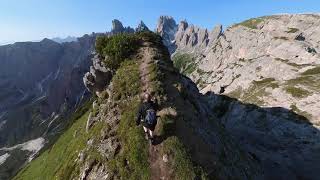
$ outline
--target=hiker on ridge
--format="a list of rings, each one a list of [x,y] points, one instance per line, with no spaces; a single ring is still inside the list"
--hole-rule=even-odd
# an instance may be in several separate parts
[[[158,107],[157,100],[152,101],[151,95],[148,93],[144,93],[143,98],[143,102],[141,103],[137,114],[136,123],[137,126],[141,124],[140,123],[144,126],[143,127],[147,141],[149,138],[152,144],[154,144],[154,137],[153,132],[157,123],[157,119],[156,112]]]

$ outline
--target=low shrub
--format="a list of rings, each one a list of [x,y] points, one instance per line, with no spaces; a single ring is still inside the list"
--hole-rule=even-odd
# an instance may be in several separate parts
[[[115,71],[119,68],[120,64],[126,59],[131,57],[137,50],[140,46],[140,42],[138,37],[134,34],[127,34],[123,33],[125,34],[118,34],[110,37],[106,36],[101,36],[97,38],[96,43],[96,51],[104,58],[104,62],[107,67]]]

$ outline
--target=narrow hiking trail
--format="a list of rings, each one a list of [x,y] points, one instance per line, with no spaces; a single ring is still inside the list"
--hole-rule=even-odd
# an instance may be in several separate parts
[[[168,180],[170,179],[170,175],[169,171],[168,166],[163,160],[163,158],[161,155],[161,150],[163,146],[162,142],[161,144],[151,145],[151,143],[149,143],[149,159],[151,174],[150,179],[153,180]],[[156,53],[155,54],[155,49],[150,47],[150,43],[147,42],[146,41],[141,49],[140,47],[139,54],[141,57],[141,61],[139,67],[140,74],[140,78],[142,85],[142,92],[146,92],[151,93],[152,90],[150,78],[150,68],[149,68],[151,64],[155,62],[152,61]],[[155,138],[159,134],[158,127],[159,126],[157,126],[154,132]],[[158,120],[158,125],[159,123],[159,118]]]

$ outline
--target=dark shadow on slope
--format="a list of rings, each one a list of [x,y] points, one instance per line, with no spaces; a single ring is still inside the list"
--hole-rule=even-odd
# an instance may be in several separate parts
[[[161,126],[161,131],[160,135],[155,135],[155,140],[154,145],[156,145],[160,144],[168,138],[175,135],[175,131],[176,125],[175,121],[173,121],[173,119],[177,118],[171,115],[166,115],[164,118],[160,119],[159,118],[161,117],[158,117],[159,121],[158,123],[161,123],[161,125],[159,124],[157,125]]]
[[[254,104],[244,103],[235,98],[230,97],[225,95],[220,95],[212,93],[214,92],[210,92],[206,94],[206,96],[210,96],[215,98],[213,99],[218,99],[219,104],[220,105],[215,107],[215,112],[214,112],[217,116],[218,118],[224,116],[228,111],[229,105],[233,103],[238,103],[244,106],[246,106],[246,109],[251,110],[255,110],[264,111],[273,115],[278,115],[282,118],[285,118],[286,120],[294,122],[300,124],[305,124],[312,125],[312,124],[308,118],[302,115],[300,115],[291,110],[281,107],[261,107]]]
[[[288,109],[280,107],[260,107],[256,105],[244,103],[236,99],[223,95],[218,95],[211,92],[204,95],[209,101],[210,108],[216,118],[223,126],[226,130],[237,142],[240,146],[242,150],[246,151],[253,159],[260,163],[268,179],[319,179],[320,171],[320,156],[319,152],[320,148],[320,130],[314,127],[308,118],[298,114]]]

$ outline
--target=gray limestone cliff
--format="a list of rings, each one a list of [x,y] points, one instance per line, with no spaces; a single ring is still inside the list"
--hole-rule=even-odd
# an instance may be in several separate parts
[[[174,64],[185,74],[195,82],[203,94],[207,94],[212,110],[226,128],[227,132],[231,134],[239,143],[244,150],[251,153],[254,158],[261,163],[268,177],[272,179],[317,179],[320,170],[318,166],[320,159],[317,153],[320,146],[319,138],[320,112],[320,86],[319,82],[320,66],[319,44],[320,40],[320,16],[316,14],[301,14],[297,15],[278,15],[255,18],[228,27],[223,31],[221,25],[217,25],[213,30],[200,28],[183,21],[178,26],[170,26],[164,27],[163,21],[173,21],[172,18],[160,18],[158,31],[162,36],[167,46],[171,51]]]

